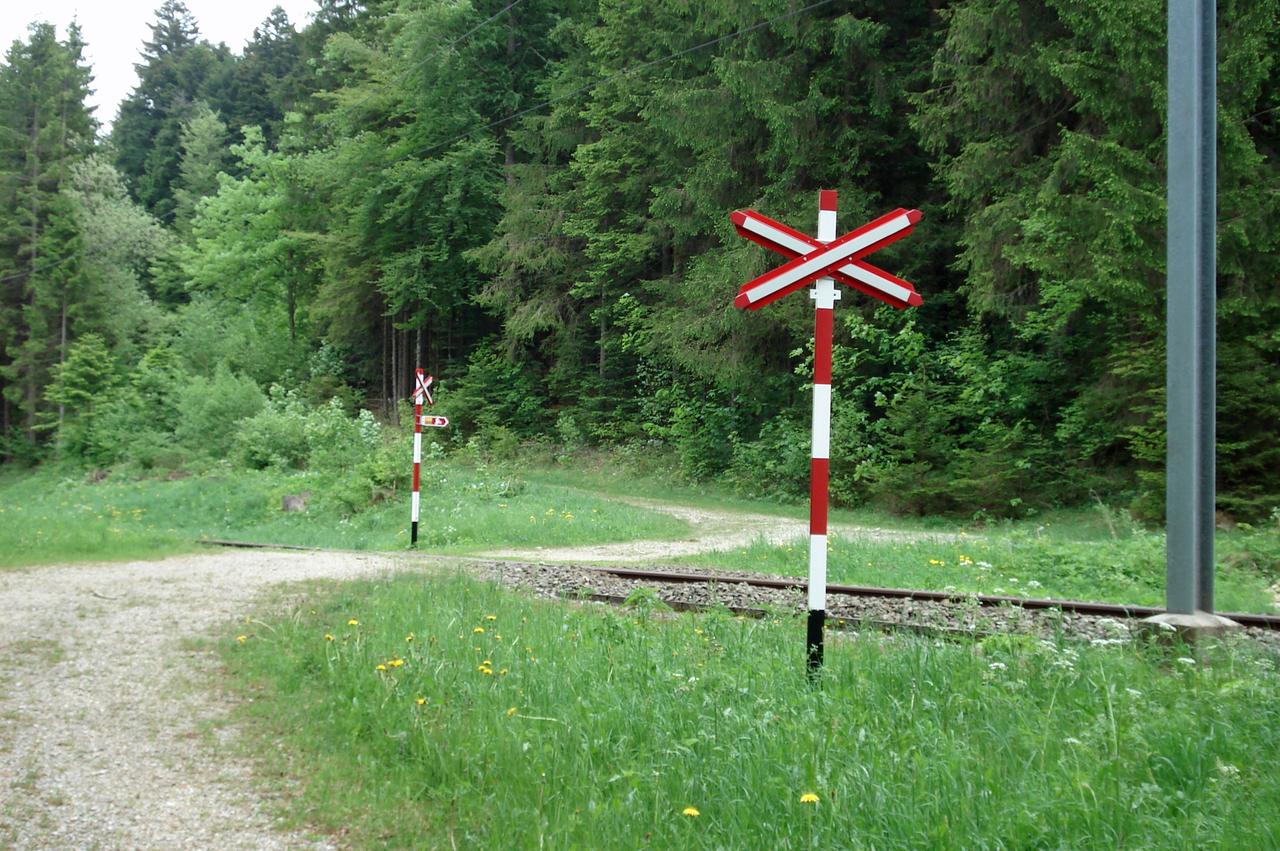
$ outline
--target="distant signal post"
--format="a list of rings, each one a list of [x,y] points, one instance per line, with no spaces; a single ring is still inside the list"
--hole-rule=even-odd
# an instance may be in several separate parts
[[[841,294],[835,287],[836,281],[901,309],[920,305],[922,301],[911,284],[865,262],[861,259],[909,234],[922,216],[918,210],[897,209],[837,239],[836,191],[820,191],[817,239],[750,210],[734,211],[730,218],[740,235],[789,258],[789,262],[742,285],[733,303],[738,308],[755,310],[813,282],[815,286],[809,293],[815,304],[814,365],[812,424],[810,537],[806,650],[808,672],[813,676],[823,665],[826,592],[833,320],[834,306]]]
[[[420,505],[420,473],[422,428],[424,424],[435,427],[441,427],[449,424],[446,417],[422,417],[422,406],[424,401],[429,405],[433,404],[433,398],[430,392],[430,387],[433,382],[433,377],[425,374],[423,369],[419,368],[415,370],[416,381],[413,395],[414,411],[413,464],[411,502],[411,547],[416,547],[418,532]],[[424,423],[424,419],[431,419],[431,423]],[[436,420],[443,421],[437,424]]]

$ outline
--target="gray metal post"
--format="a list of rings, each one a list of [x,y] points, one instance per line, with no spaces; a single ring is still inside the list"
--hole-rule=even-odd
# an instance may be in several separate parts
[[[1216,0],[1169,0],[1168,35],[1167,428],[1167,609],[1173,613],[1213,612],[1215,475],[1216,263]]]

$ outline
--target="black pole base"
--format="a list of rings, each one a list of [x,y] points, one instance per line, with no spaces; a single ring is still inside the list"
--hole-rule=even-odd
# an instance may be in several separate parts
[[[411,521],[411,535],[410,548],[416,548],[418,533],[418,521]]]
[[[826,614],[824,610],[811,610],[808,612],[806,645],[807,651],[807,671],[811,678],[815,678],[823,665],[824,649],[824,627]]]

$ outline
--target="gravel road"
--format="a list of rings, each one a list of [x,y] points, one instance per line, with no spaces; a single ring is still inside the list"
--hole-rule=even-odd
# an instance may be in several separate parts
[[[613,563],[655,561],[709,552],[743,548],[762,538],[774,545],[801,538],[808,540],[809,521],[769,515],[744,513],[669,504],[649,499],[629,498],[621,501],[634,506],[671,515],[690,524],[690,536],[683,540],[643,540],[610,544],[555,548],[502,549],[483,553],[488,558],[530,560],[549,562]],[[845,539],[859,538],[877,540],[948,542],[960,537],[953,533],[894,530],[846,524],[830,524],[829,533]]]
[[[288,789],[265,790],[253,782],[249,766],[229,752],[230,730],[215,725],[226,716],[230,699],[208,689],[218,665],[212,653],[192,649],[192,640],[254,612],[271,586],[307,578],[351,579],[379,574],[398,566],[393,560],[354,554],[235,551],[143,562],[41,568],[0,574],[0,841],[0,849],[317,849],[333,847],[321,839],[283,832],[272,822],[272,805],[262,794],[284,794]]]

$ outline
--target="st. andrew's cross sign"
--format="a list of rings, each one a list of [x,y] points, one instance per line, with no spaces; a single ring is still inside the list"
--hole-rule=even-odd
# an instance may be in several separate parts
[[[420,475],[422,426],[441,427],[447,426],[448,420],[443,417],[424,417],[422,413],[422,403],[432,405],[434,401],[430,388],[433,382],[433,376],[425,374],[424,369],[418,368],[415,372],[415,386],[412,396],[414,408],[413,466],[411,500],[411,523],[410,546],[415,547],[417,542],[420,506]]]
[[[790,258],[789,262],[742,285],[734,302],[736,307],[755,310],[813,282],[811,296],[815,301],[814,371],[812,429],[810,537],[808,590],[807,663],[811,674],[821,667],[823,657],[827,560],[827,531],[830,429],[833,308],[840,295],[834,285],[837,281],[900,309],[919,305],[923,302],[911,284],[863,261],[864,257],[908,235],[922,216],[918,210],[898,209],[836,239],[836,191],[821,190],[817,239],[811,237],[751,210],[732,212],[731,219],[740,235]]]

